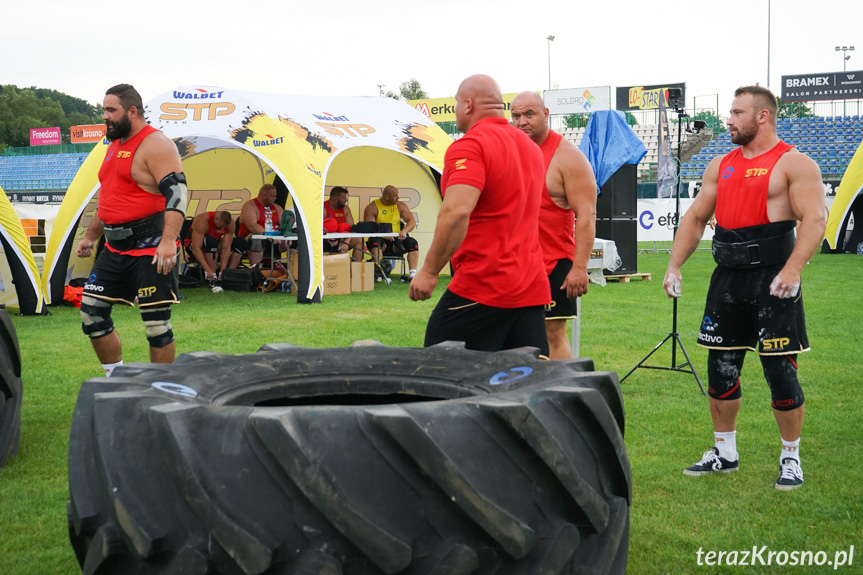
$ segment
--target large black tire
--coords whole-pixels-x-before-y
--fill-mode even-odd
[[[83,384],[74,413],[69,448],[69,526],[72,545],[85,574],[189,573],[260,574],[518,574],[623,573],[627,557],[631,476],[623,439],[623,407],[616,373],[594,372],[592,361],[541,362],[533,348],[494,353],[466,351],[457,343],[422,349],[356,345],[346,349],[313,349],[273,343],[252,354],[235,356],[201,352],[180,355],[173,365],[133,364],[117,368],[111,378],[90,379]]]
[[[17,453],[20,439],[21,419],[21,411],[23,388],[21,377],[21,359],[19,345],[14,327],[4,305],[0,305],[0,467],[5,466],[9,458]]]

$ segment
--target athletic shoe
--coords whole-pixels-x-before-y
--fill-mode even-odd
[[[697,463],[689,467],[683,471],[683,475],[695,476],[699,476],[711,473],[718,472],[726,473],[738,470],[738,461],[729,461],[723,458],[719,457],[719,450],[713,446],[710,450],[704,453],[702,459]]]
[[[401,278],[401,282],[404,283],[408,284],[411,283],[412,278],[409,276],[402,275]]]
[[[802,470],[798,461],[792,458],[786,458],[782,460],[780,468],[780,474],[775,486],[777,490],[792,490],[801,486],[804,482],[804,478]]]

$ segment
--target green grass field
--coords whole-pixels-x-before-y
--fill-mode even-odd
[[[766,564],[770,552],[824,552],[821,558],[832,562],[838,552],[854,550],[853,565],[839,567],[838,572],[863,573],[863,421],[859,398],[863,388],[862,361],[856,335],[863,322],[863,259],[853,255],[816,255],[803,274],[811,351],[800,358],[800,378],[806,394],[807,412],[800,452],[807,481],[802,489],[781,493],[772,486],[778,474],[779,437],[770,407],[770,397],[756,356],[747,357],[742,380],[744,399],[738,423],[739,472],[719,477],[686,478],[681,472],[713,444],[707,402],[691,374],[639,369],[622,384],[626,413],[626,442],[634,479],[628,574],[827,572],[834,567],[776,567],[776,555],[770,566],[716,568],[698,564],[698,551],[742,551],[767,546],[761,556]],[[11,310],[23,357],[24,400],[20,451],[0,473],[0,575],[66,575],[80,572],[68,540],[66,522],[68,433],[80,382],[102,374],[74,308],[61,306],[45,317],[21,317]],[[285,342],[312,347],[343,347],[359,339],[376,339],[389,346],[422,346],[425,323],[437,299],[416,304],[407,298],[407,286],[395,281],[389,289],[378,283],[374,292],[328,297],[320,305],[298,305],[294,296],[278,293],[265,294],[211,293],[205,289],[184,290],[185,301],[174,309],[173,322],[178,353],[202,350],[250,354],[266,343]],[[582,302],[581,355],[595,358],[596,368],[624,375],[672,330],[672,305],[660,286],[668,254],[639,255],[639,271],[653,273],[653,280],[592,287]],[[683,296],[679,301],[679,330],[684,345],[706,387],[706,351],[694,345],[712,264],[709,252],[699,250],[683,269]],[[119,308],[112,314],[124,342],[124,360],[128,363],[148,360],[141,319],[136,310]],[[671,342],[652,355],[650,365],[671,366]]]

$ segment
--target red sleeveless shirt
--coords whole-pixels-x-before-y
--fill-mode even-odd
[[[257,220],[257,224],[265,228],[265,207],[255,198],[252,199],[258,211],[259,215]],[[276,207],[272,206],[270,210],[271,216],[271,220],[274,230],[279,230],[280,222]],[[238,233],[238,237],[245,237],[253,232],[245,225],[241,221]]]
[[[227,227],[220,227],[216,225],[215,220],[215,216],[217,212],[213,211],[208,213],[208,230],[206,235],[212,237],[216,239],[220,239],[227,233],[228,229]]]
[[[779,158],[793,146],[780,140],[778,144],[765,153],[750,159],[744,157],[740,148],[734,149],[720,161],[715,218],[718,225],[727,229],[733,229],[770,223],[767,213],[767,202],[769,181],[772,170]]]
[[[101,186],[98,203],[98,217],[104,224],[116,225],[138,220],[164,210],[166,200],[163,195],[149,192],[141,188],[132,178],[131,168],[136,150],[145,138],[158,130],[147,124],[134,136],[124,143],[117,139],[111,143],[98,174]]]
[[[543,254],[543,259],[547,275],[552,272],[557,262],[562,259],[573,261],[575,248],[574,233],[574,214],[572,209],[559,207],[549,195],[546,178],[544,178],[542,200],[540,205],[539,220],[539,236]],[[540,146],[544,159],[545,174],[547,174],[551,161],[562,139],[562,135],[550,130],[548,135]]]

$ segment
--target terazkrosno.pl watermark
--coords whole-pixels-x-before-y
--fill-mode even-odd
[[[852,544],[848,550],[837,550],[831,554],[825,551],[799,551],[772,550],[765,546],[753,546],[751,550],[715,551],[699,548],[696,554],[696,561],[698,566],[799,566],[803,567],[812,566],[832,566],[834,570],[839,568],[853,566],[854,548]]]

